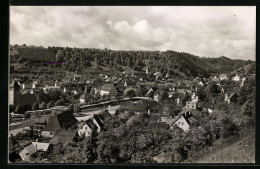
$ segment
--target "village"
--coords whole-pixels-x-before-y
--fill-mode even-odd
[[[254,73],[248,75],[236,74],[231,75],[227,74],[221,74],[213,76],[209,78],[191,78],[175,79],[168,73],[164,76],[159,72],[151,72],[147,69],[145,72],[133,73],[123,72],[118,76],[114,76],[110,74],[99,74],[98,78],[88,78],[79,74],[67,73],[65,77],[59,80],[43,81],[36,80],[20,83],[19,79],[15,79],[10,83],[9,102],[14,108],[10,110],[9,125],[9,161],[34,162],[35,158],[35,153],[51,151],[55,146],[60,145],[64,148],[72,142],[84,141],[91,138],[94,132],[98,135],[105,131],[107,119],[114,117],[119,118],[123,114],[128,114],[125,124],[128,126],[133,122],[135,118],[141,114],[145,114],[156,117],[149,120],[147,127],[151,130],[158,130],[161,134],[169,130],[173,130],[177,127],[187,134],[192,127],[204,128],[198,118],[202,114],[217,114],[222,111],[217,104],[239,106],[240,89],[247,84],[247,81],[256,77]],[[52,100],[47,103],[41,98],[39,98],[54,92],[60,99],[55,102]],[[64,104],[65,94],[71,96],[77,96],[73,104]],[[210,99],[205,98],[211,93]],[[47,162],[43,158],[41,162]],[[28,107],[23,110],[23,106]]]

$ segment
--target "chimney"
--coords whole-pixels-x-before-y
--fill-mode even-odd
[[[148,109],[148,114],[150,114],[150,109]]]

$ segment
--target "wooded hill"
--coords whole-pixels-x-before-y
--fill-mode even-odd
[[[233,60],[223,56],[216,58],[199,57],[188,53],[172,51],[167,51],[163,52],[159,51],[123,51],[107,50],[84,48],[86,49],[74,48],[53,47],[43,48],[43,47],[11,45],[10,48],[10,63],[22,63],[26,62],[31,64],[35,63],[54,62],[66,62],[66,65],[57,65],[57,67],[61,67],[71,71],[82,70],[91,68],[93,65],[107,67],[112,70],[124,71],[126,68],[135,71],[144,71],[148,68],[149,72],[154,71],[158,71],[163,74],[169,73],[172,75],[182,75],[194,77],[198,76],[201,77],[208,77],[211,75],[222,73],[231,73],[247,65],[254,65],[255,61]]]

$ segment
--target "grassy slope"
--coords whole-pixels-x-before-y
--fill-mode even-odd
[[[254,163],[255,161],[255,134],[253,130],[252,130],[248,132],[249,133],[235,142],[229,145],[226,145],[219,149],[210,153],[199,159],[193,162],[198,163]]]

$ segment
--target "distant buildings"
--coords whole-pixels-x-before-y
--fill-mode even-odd
[[[240,96],[236,93],[231,93],[229,97],[226,93],[224,101],[227,101],[229,104],[232,103],[236,104],[238,101],[238,97]]]
[[[114,85],[112,84],[105,84],[101,87],[100,91],[100,95],[102,96],[107,95],[105,96],[110,96],[111,98],[115,98],[117,94],[117,91]]]

